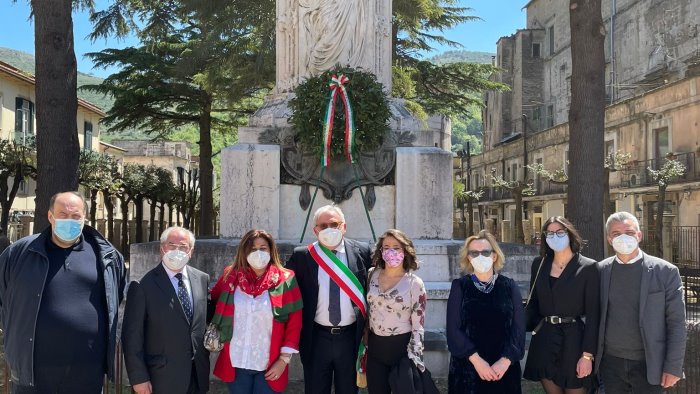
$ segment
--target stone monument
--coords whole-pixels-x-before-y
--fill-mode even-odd
[[[389,228],[400,228],[414,238],[433,239],[450,239],[452,235],[452,186],[449,119],[438,116],[422,121],[412,116],[399,99],[390,99],[391,112],[390,131],[377,151],[360,153],[358,160],[359,179],[355,177],[352,168],[341,160],[328,167],[320,181],[321,192],[311,208],[310,200],[320,175],[320,161],[317,156],[306,153],[296,144],[293,131],[288,121],[291,114],[288,104],[295,88],[307,78],[338,66],[349,66],[373,73],[388,94],[391,90],[391,0],[277,0],[277,55],[276,86],[274,92],[251,118],[249,126],[240,128],[238,143],[222,151],[221,214],[221,235],[227,238],[239,238],[252,227],[265,228],[278,239],[299,241],[308,211],[333,201],[348,213],[348,236],[368,240],[372,236],[358,188],[363,186],[374,227],[379,232]],[[308,227],[302,238],[313,239],[312,229]]]

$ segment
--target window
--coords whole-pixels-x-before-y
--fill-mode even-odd
[[[539,58],[540,56],[540,43],[533,43],[532,46],[532,57],[535,58]]]
[[[605,142],[605,158],[609,158],[614,156],[615,152],[614,140],[608,140],[606,141]]]
[[[511,171],[511,181],[517,181],[518,179],[518,173],[517,175],[518,169],[518,164],[516,163],[512,163],[510,173]]]
[[[554,26],[550,26],[548,29],[549,47],[549,56],[553,56],[555,52],[554,47],[555,44],[554,39]]]
[[[669,136],[668,127],[664,127],[654,130],[655,154],[655,159],[659,162],[664,158],[665,158],[670,151]]]
[[[532,123],[531,127],[538,131],[541,129],[541,109],[542,108],[538,107],[533,110],[532,115]]]
[[[15,141],[22,144],[26,143],[28,138],[34,137],[34,106],[32,102],[23,98],[17,97],[16,100],[15,123]]]
[[[90,122],[85,121],[84,124],[84,139],[83,148],[87,151],[92,150],[92,123]]]
[[[554,126],[554,105],[549,105],[548,104],[547,109],[546,128],[550,128]]]
[[[22,195],[26,195],[27,193],[27,184],[25,180],[21,180],[19,186],[18,190],[18,194]]]

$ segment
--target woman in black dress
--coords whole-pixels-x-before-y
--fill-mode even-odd
[[[481,231],[478,235],[467,238],[460,253],[462,269],[468,274],[452,282],[447,308],[447,318],[446,331],[448,347],[451,354],[448,381],[448,394],[506,393],[511,394],[521,393],[521,372],[519,360],[523,357],[525,337],[524,316],[521,296],[517,285],[513,280],[497,273],[503,268],[505,258],[494,237],[486,231]]]
[[[596,380],[592,372],[597,343],[599,324],[599,272],[595,261],[580,255],[582,239],[572,224],[560,215],[547,220],[542,229],[545,242],[541,242],[540,257],[534,260],[531,271],[531,294],[526,310],[527,331],[533,331],[523,377],[529,380],[541,382],[547,394],[583,394],[595,388]]]

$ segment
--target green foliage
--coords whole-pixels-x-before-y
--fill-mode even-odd
[[[383,90],[381,85],[372,74],[350,68],[338,68],[324,72],[319,76],[309,78],[295,89],[296,97],[290,101],[290,107],[292,114],[290,121],[293,125],[299,141],[304,148],[320,155],[323,149],[323,129],[324,119],[330,96],[329,82],[334,74],[339,76],[343,74],[350,79],[345,86],[353,111],[356,130],[355,142],[357,152],[371,151],[379,147],[388,128],[388,122],[390,115],[387,97]],[[341,156],[344,151],[345,110],[342,100],[338,96],[334,115],[331,148],[332,156]]]
[[[469,201],[476,202],[483,196],[484,192],[483,190],[479,190],[475,191],[471,190],[466,190],[464,183],[456,181],[453,181],[453,197],[456,203],[459,205],[469,202]]]
[[[549,181],[555,183],[566,184],[568,181],[568,176],[563,168],[552,171],[546,170],[543,164],[538,163],[525,166],[531,171],[537,175],[541,176],[545,178]]]
[[[659,187],[666,187],[670,181],[676,178],[684,175],[686,171],[686,166],[677,160],[672,160],[666,159],[666,160],[662,167],[658,170],[653,169],[652,167],[648,167],[647,170],[650,174],[653,180],[657,183]]]
[[[494,187],[499,188],[504,188],[514,193],[518,193],[524,196],[531,196],[535,194],[535,190],[532,183],[526,183],[519,181],[508,181],[504,179],[501,175],[492,175],[492,183]]]
[[[631,161],[631,154],[620,150],[617,150],[616,152],[610,155],[606,156],[604,160],[604,164],[605,168],[611,171],[615,171],[620,169]]]
[[[477,107],[472,107],[470,111],[471,117],[468,117],[462,114],[457,114],[451,117],[452,125],[452,132],[451,139],[453,152],[457,152],[466,149],[467,141],[469,143],[471,154],[478,154],[482,152],[483,129],[480,112]]]
[[[115,185],[118,181],[118,163],[109,155],[89,150],[81,150],[79,162],[79,183],[89,190],[108,191],[115,189]]]

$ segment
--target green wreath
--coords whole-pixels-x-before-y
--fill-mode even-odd
[[[296,98],[291,99],[289,105],[292,112],[290,119],[296,134],[296,139],[303,149],[310,151],[320,156],[322,154],[324,118],[328,104],[330,93],[329,85],[332,76],[343,74],[350,79],[346,86],[348,96],[353,110],[356,133],[355,138],[356,152],[366,152],[375,150],[382,145],[385,134],[389,130],[388,123],[390,116],[389,103],[382,84],[378,82],[373,74],[351,68],[335,68],[318,76],[310,77],[295,89]],[[331,148],[331,157],[341,157],[344,153],[345,109],[342,100],[338,99],[334,115]]]

